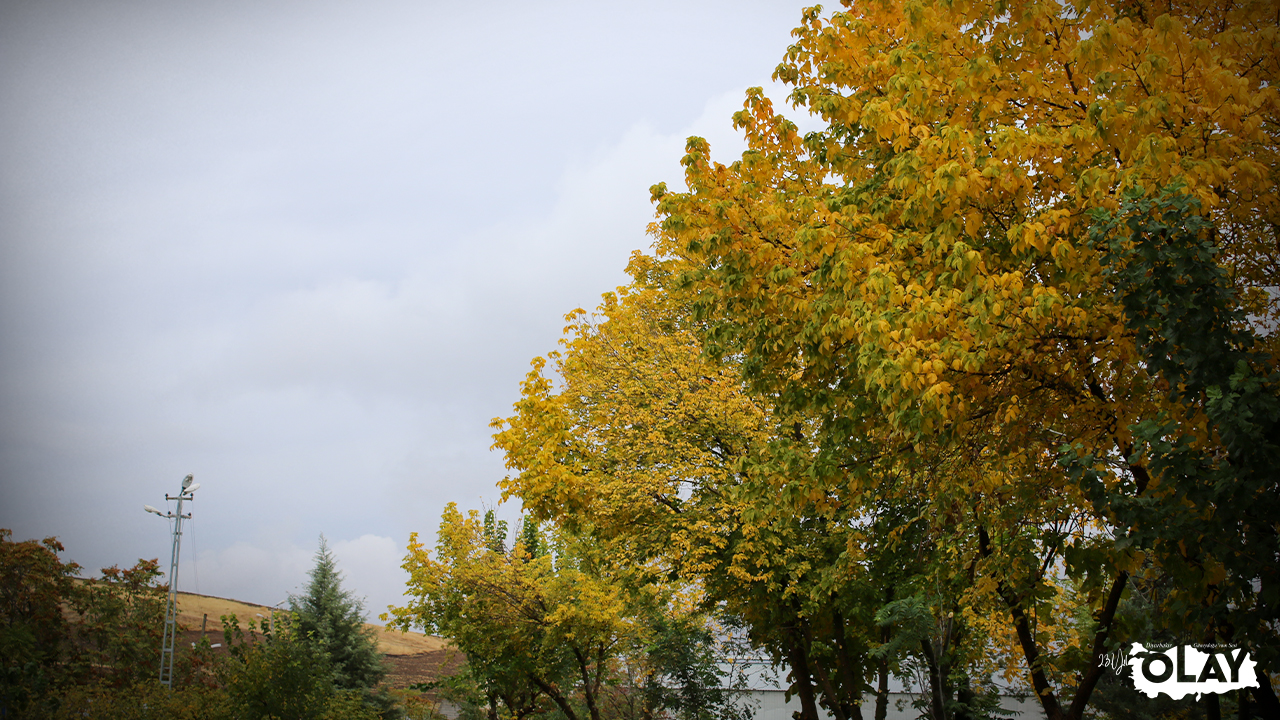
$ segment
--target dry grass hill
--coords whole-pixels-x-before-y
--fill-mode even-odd
[[[387,681],[392,687],[404,687],[416,683],[427,682],[454,670],[462,662],[461,654],[450,648],[447,640],[419,633],[387,629],[381,625],[365,624],[375,632],[379,648],[386,657],[390,670]],[[251,621],[270,622],[272,608],[265,606],[217,597],[180,592],[178,596],[178,622],[185,629],[184,640],[193,643],[206,634],[211,643],[220,643],[222,639],[221,616],[235,614],[244,628]]]

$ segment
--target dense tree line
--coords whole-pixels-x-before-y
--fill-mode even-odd
[[[143,560],[130,569],[105,568],[98,579],[79,580],[80,566],[60,560],[63,547],[56,539],[14,542],[8,529],[0,533],[0,717],[37,720],[52,718],[236,720],[384,719],[402,717],[402,710],[378,684],[385,672],[374,640],[363,627],[359,602],[341,588],[340,577],[323,541],[306,591],[294,600],[294,612],[281,614],[274,622],[243,626],[235,616],[222,617],[228,656],[216,653],[206,638],[191,648],[178,647],[172,690],[157,681],[168,588],[159,582],[162,575],[155,560]]]

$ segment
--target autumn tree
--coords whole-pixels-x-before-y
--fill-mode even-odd
[[[392,624],[405,628],[418,626],[449,639],[466,656],[467,674],[476,685],[474,692],[486,702],[489,718],[517,718],[557,711],[571,720],[613,718],[639,720],[671,713],[692,720],[741,717],[730,694],[722,693],[713,655],[696,651],[710,640],[696,631],[699,616],[684,609],[671,590],[632,582],[633,571],[582,537],[553,528],[544,533],[532,522],[525,522],[509,544],[505,525],[489,511],[483,519],[476,510],[464,515],[451,503],[443,513],[434,556],[412,537],[405,568],[410,572],[409,605],[392,610]],[[678,636],[685,653],[673,653],[663,640]],[[702,682],[715,682],[717,687],[699,687]]]
[[[6,717],[44,717],[56,712],[72,686],[94,687],[106,692],[156,681],[166,593],[156,560],[140,560],[131,568],[104,567],[99,578],[79,579],[80,566],[57,557],[65,549],[56,538],[12,542],[10,530],[0,530],[0,657],[4,663],[0,681],[0,709]]]
[[[57,555],[65,549],[55,538],[46,538],[41,542],[31,541],[13,542],[11,530],[0,529],[0,654],[3,675],[0,679],[0,708],[6,717],[38,717],[49,712],[43,703],[60,682],[59,666],[64,657],[69,629],[61,607],[74,590],[73,577],[79,573],[79,565],[63,562]]]
[[[409,593],[413,598],[407,607],[392,609],[392,624],[408,629],[415,625],[452,640],[466,656],[473,672],[487,682],[493,701],[500,701],[514,719],[543,710],[551,703],[570,719],[600,720],[601,692],[618,649],[634,628],[624,609],[620,588],[607,581],[607,569],[596,566],[586,549],[562,546],[557,554],[531,555],[520,542],[508,551],[504,529],[499,533],[491,515],[487,527],[476,511],[463,514],[451,503],[442,515],[435,558],[412,536],[405,568],[410,572]]]
[[[810,439],[819,421],[801,414],[779,415],[775,398],[749,392],[734,357],[709,358],[698,337],[706,328],[677,297],[661,289],[673,276],[672,265],[641,256],[632,260],[633,285],[608,294],[595,313],[572,312],[562,350],[535,362],[511,417],[495,421],[495,446],[504,450],[511,475],[502,482],[505,494],[519,497],[527,511],[580,533],[584,530],[638,567],[651,566],[698,586],[708,604],[740,620],[753,644],[789,670],[789,690],[800,699],[803,717],[816,719],[822,706],[837,718],[859,717],[864,694],[878,692],[880,716],[886,712],[888,674],[899,667],[900,655],[869,654],[897,631],[894,621],[875,626],[876,610],[909,594],[908,582],[926,572],[931,539],[920,521],[921,504],[900,506],[853,503],[840,486],[793,482],[809,478]],[[979,633],[970,633],[965,643],[955,642],[965,620],[956,616],[959,588],[929,595],[929,608],[942,622],[946,639],[916,637],[915,650],[938,643],[927,684],[941,714],[957,701],[953,674],[964,675],[973,656],[985,653]],[[930,470],[903,462],[888,470],[885,481],[903,483]]]
[[[82,677],[95,677],[111,685],[120,686],[155,679],[159,668],[159,648],[162,644],[164,616],[167,600],[167,586],[159,582],[163,575],[157,560],[140,560],[134,567],[124,569],[114,566],[102,570],[101,577],[84,580],[67,599],[68,609],[74,611],[71,638],[75,666]]]
[[[967,603],[999,602],[1015,635],[1030,683],[1050,718],[1082,716],[1129,576],[1143,560],[1116,505],[1099,504],[1070,461],[1084,455],[1107,489],[1168,506],[1173,497],[1155,490],[1170,472],[1135,432],[1148,420],[1195,416],[1166,391],[1170,375],[1148,368],[1121,290],[1106,266],[1109,249],[1090,239],[1099,212],[1115,211],[1128,193],[1154,199],[1176,185],[1212,223],[1215,258],[1241,312],[1272,316],[1265,287],[1276,285],[1276,14],[1268,4],[1052,2],[867,2],[827,16],[810,9],[775,77],[795,86],[791,100],[828,124],[803,138],[757,89],[734,121],[747,135],[749,150],[728,167],[711,161],[706,142],[691,138],[685,160],[687,193],[658,186],[657,257],[680,267],[665,289],[690,303],[712,356],[737,357],[753,392],[776,399],[778,412],[816,418],[806,472],[760,460],[754,471],[788,478],[800,497],[835,487],[845,503],[904,505],[919,497],[955,573],[975,578]],[[1041,619],[1068,594],[1088,608],[1073,641],[1055,644]],[[1239,499],[1270,503],[1274,485],[1232,482]],[[914,475],[911,483],[884,483],[903,462],[948,472]],[[1242,579],[1273,555],[1239,560]],[[1249,521],[1250,538],[1274,532],[1264,519]],[[758,505],[788,501],[781,493],[757,498]]]

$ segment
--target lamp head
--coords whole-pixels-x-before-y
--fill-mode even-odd
[[[184,490],[187,494],[191,494],[195,492],[200,487],[200,483],[194,483]]]
[[[182,486],[184,490],[188,489],[191,485],[193,481],[193,475],[189,474],[183,479]]]
[[[149,513],[155,514],[160,516],[164,516],[158,509],[148,504],[144,506],[144,510]]]

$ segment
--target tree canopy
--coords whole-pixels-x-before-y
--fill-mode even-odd
[[[750,720],[724,672],[718,668],[717,642],[706,621],[673,586],[638,581],[645,571],[622,564],[602,546],[588,541],[591,535],[557,530],[545,534],[535,522],[525,522],[509,543],[506,524],[495,519],[494,511],[461,513],[451,502],[442,515],[434,554],[412,537],[404,568],[410,572],[410,603],[391,610],[392,624],[405,629],[417,626],[449,638],[466,657],[465,671],[443,683],[493,720],[558,712],[569,720],[645,720],[657,717],[677,717],[683,720]]]
[[[503,486],[538,517],[583,531],[703,584],[709,596],[767,628],[811,635],[770,641],[806,706],[852,715],[880,661],[902,668],[908,630],[934,628],[912,645],[938,676],[932,716],[948,718],[968,675],[982,677],[981,648],[1002,647],[1050,718],[1081,718],[1103,671],[1101,659],[1127,632],[1116,616],[1132,578],[1165,583],[1159,617],[1184,637],[1246,643],[1265,666],[1276,670],[1280,492],[1275,473],[1279,384],[1275,366],[1280,207],[1277,197],[1278,17],[1271,3],[1039,2],[871,0],[831,13],[809,8],[774,78],[791,85],[794,107],[822,118],[824,128],[802,136],[757,87],[733,120],[749,142],[741,158],[721,165],[700,137],[687,144],[684,191],[655,185],[654,251],[632,257],[633,285],[605,298],[598,321],[574,312],[563,351],[535,364],[512,416],[495,422],[512,473]],[[1256,700],[1273,715],[1280,707],[1264,672]],[[860,630],[831,634],[835,618]],[[941,664],[943,647],[960,652]]]
[[[385,665],[372,630],[364,625],[362,602],[342,586],[342,578],[326,540],[321,536],[313,567],[309,572],[309,584],[301,595],[289,597],[290,608],[297,617],[294,631],[318,646],[331,668],[334,685],[341,689],[369,689],[377,685],[386,674]]]

